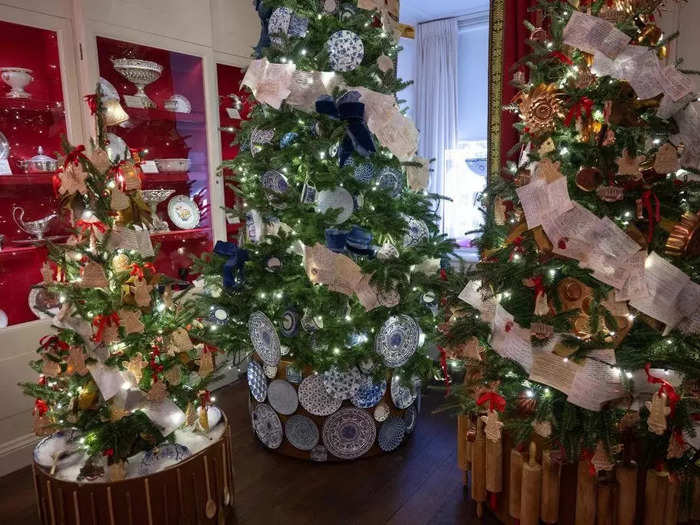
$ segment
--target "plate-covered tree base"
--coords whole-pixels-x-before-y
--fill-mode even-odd
[[[398,377],[378,380],[356,369],[351,372],[330,371],[320,374],[308,368],[302,371],[296,369],[290,361],[281,360],[277,367],[269,367],[254,359],[248,366],[249,409],[253,431],[262,445],[283,455],[319,462],[330,462],[370,457],[395,450],[414,432],[420,407],[420,392],[418,388],[403,385]]]
[[[44,525],[59,523],[70,525],[105,523],[109,524],[126,523],[155,525],[175,523],[225,523],[228,515],[233,512],[234,496],[234,476],[229,422],[225,422],[226,428],[221,437],[199,452],[176,464],[161,471],[145,476],[131,478],[120,481],[85,483],[61,480],[51,474],[49,470],[35,463],[32,467],[39,515]]]

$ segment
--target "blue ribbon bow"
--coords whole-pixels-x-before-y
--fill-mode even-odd
[[[223,275],[223,284],[225,288],[237,288],[241,286],[245,279],[244,272],[244,267],[245,263],[249,258],[249,254],[247,250],[240,248],[235,244],[230,242],[217,241],[214,249],[214,253],[227,258],[223,268],[222,277]]]
[[[330,96],[324,96],[319,98],[316,103],[317,112],[345,122],[347,124],[346,135],[339,149],[339,160],[341,167],[351,155],[353,150],[363,157],[368,157],[376,151],[371,134],[364,120],[365,104],[360,102],[361,94],[356,91],[350,91],[336,101]]]
[[[263,0],[254,0],[254,6],[261,20],[261,33],[259,41],[254,49],[256,58],[261,58],[263,53],[263,49],[271,45],[271,41],[268,29],[268,22],[272,14],[273,8],[264,6]]]

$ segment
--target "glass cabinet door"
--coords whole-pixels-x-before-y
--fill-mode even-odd
[[[58,36],[55,31],[8,22],[0,20],[0,144],[0,291],[0,327],[32,320],[46,315],[40,310],[55,307],[51,298],[42,296],[42,291],[31,288],[41,280],[40,268],[45,258],[45,249],[33,242],[41,237],[59,240],[66,236],[66,226],[59,213],[52,183],[57,169],[62,139],[68,134],[62,82]]]
[[[97,46],[100,80],[104,96],[118,101],[128,116],[128,120],[108,128],[110,143],[107,150],[114,159],[139,154],[144,175],[144,196],[156,214],[151,233],[154,242],[162,246],[156,263],[158,270],[174,277],[187,278],[192,254],[197,255],[211,247],[212,231],[209,185],[209,161],[207,147],[203,62],[201,57],[101,37],[97,37]]]

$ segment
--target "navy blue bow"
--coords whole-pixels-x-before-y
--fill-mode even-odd
[[[273,9],[264,5],[263,0],[254,0],[254,4],[256,11],[257,11],[261,21],[261,35],[258,43],[254,49],[256,58],[261,58],[263,53],[263,49],[271,45],[271,41],[268,29],[268,22],[272,14]]]
[[[244,274],[244,267],[245,263],[249,258],[249,254],[247,250],[239,248],[236,244],[229,242],[217,241],[214,249],[214,253],[227,258],[223,268],[223,284],[225,288],[237,288],[241,286],[245,279]]]
[[[341,97],[336,103],[331,96],[324,96],[319,98],[316,103],[317,112],[345,122],[347,126],[346,135],[340,147],[339,154],[340,165],[344,165],[345,161],[351,156],[353,150],[364,157],[368,157],[376,151],[371,134],[364,120],[365,105],[359,101],[361,94],[356,91],[350,91]]]

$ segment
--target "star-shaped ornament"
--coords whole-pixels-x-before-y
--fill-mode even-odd
[[[645,161],[645,157],[643,155],[632,157],[626,149],[624,149],[622,158],[621,156],[615,161],[618,166],[618,175],[623,175],[636,177],[640,176],[640,164]]]
[[[120,324],[125,330],[127,336],[133,333],[143,333],[145,327],[141,319],[141,312],[137,310],[125,309],[121,309],[118,313],[120,320]]]
[[[499,420],[498,412],[494,410],[489,410],[487,416],[481,416],[481,420],[485,423],[484,431],[487,439],[493,442],[496,442],[500,440],[502,435],[502,428],[504,424]]]
[[[88,191],[86,184],[88,173],[83,170],[82,165],[78,164],[76,165],[71,163],[63,170],[58,174],[59,182],[60,182],[58,191],[60,195],[73,195],[77,193],[85,195],[89,192]]]
[[[658,435],[663,435],[667,428],[667,422],[666,418],[671,409],[666,405],[667,399],[666,394],[660,392],[653,395],[651,402],[646,402],[646,406],[650,413],[647,422],[650,431]]]

